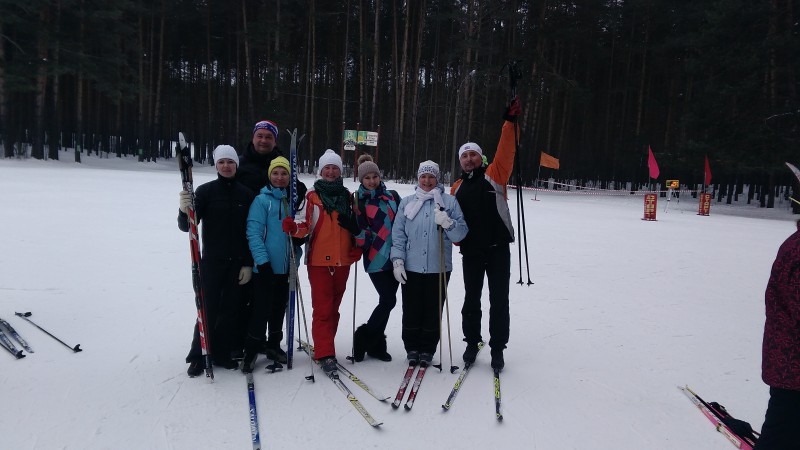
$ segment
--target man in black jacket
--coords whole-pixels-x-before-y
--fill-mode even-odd
[[[273,121],[263,120],[256,123],[254,127],[252,140],[242,154],[237,176],[238,180],[257,195],[263,187],[267,185],[269,181],[268,169],[272,160],[279,156],[288,157],[278,148],[277,143],[279,134],[277,126]],[[301,201],[305,198],[307,188],[304,183],[297,181],[298,200]]]
[[[232,370],[238,368],[238,364],[230,358],[234,345],[235,322],[241,307],[241,288],[251,279],[253,262],[246,236],[246,223],[250,205],[256,195],[235,179],[239,160],[236,151],[230,145],[220,145],[213,152],[218,178],[200,186],[195,191],[194,210],[198,224],[202,223],[202,255],[200,266],[206,321],[209,331],[206,337],[214,364]],[[199,376],[204,370],[198,327],[195,323],[194,335],[190,351],[185,360],[190,364],[187,374],[191,377]],[[191,195],[183,190],[180,194],[180,209],[178,217],[178,226],[181,231],[189,232],[188,210],[191,204]]]

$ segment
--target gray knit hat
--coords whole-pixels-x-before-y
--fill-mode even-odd
[[[359,181],[363,181],[363,178],[367,175],[371,173],[377,173],[380,177],[380,172],[379,168],[370,155],[365,154],[358,158],[358,163],[357,174]]]

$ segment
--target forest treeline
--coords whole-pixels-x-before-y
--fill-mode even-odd
[[[179,130],[205,152],[224,142],[243,150],[258,119],[274,119],[281,129],[298,128],[306,136],[300,148],[301,160],[316,160],[326,148],[340,149],[343,128],[380,131],[377,159],[390,177],[410,176],[420,160],[433,159],[449,172],[455,149],[468,139],[479,143],[491,157],[499,135],[505,105],[510,95],[508,62],[516,62],[521,76],[516,87],[525,111],[520,119],[523,181],[527,183],[536,176],[541,150],[560,159],[560,170],[542,169],[545,177],[646,182],[648,145],[655,152],[663,177],[702,184],[704,156],[708,155],[715,182],[789,185],[792,176],[782,162],[800,162],[800,106],[797,77],[800,49],[797,0],[671,0],[590,0],[573,2],[550,0],[231,0],[227,1],[173,0],[0,0],[0,132],[6,158],[22,143],[31,143],[33,158],[58,158],[60,146],[137,156],[146,161],[167,156]],[[288,148],[287,132],[278,141]]]

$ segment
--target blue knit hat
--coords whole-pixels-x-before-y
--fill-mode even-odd
[[[278,130],[276,125],[274,122],[267,120],[263,120],[256,123],[253,130],[253,134],[255,134],[257,130],[261,129],[265,129],[273,133],[276,142],[278,138]]]

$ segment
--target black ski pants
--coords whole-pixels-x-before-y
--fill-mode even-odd
[[[205,307],[207,329],[205,335],[211,356],[221,361],[229,359],[235,338],[236,321],[241,305],[241,289],[238,278],[242,263],[241,259],[217,260],[202,259],[200,265],[201,280]],[[197,321],[195,324],[193,338],[190,351],[186,358],[186,362],[198,361],[202,359],[202,352]]]
[[[800,449],[800,435],[797,431],[797,427],[800,422],[800,391],[790,390],[770,387],[770,398],[760,436],[753,450],[795,450]]]
[[[462,310],[462,328],[464,335],[464,340],[469,344],[476,344],[482,340],[481,333],[481,298],[484,282],[484,275],[488,279],[489,297],[489,344],[491,348],[501,350],[505,348],[509,338],[510,321],[509,302],[510,267],[510,249],[509,244],[501,244],[490,247],[484,251],[473,251],[463,255],[462,265],[465,288],[465,298]]]
[[[247,329],[246,346],[257,346],[262,343],[266,332],[269,341],[277,346],[283,340],[283,326],[286,309],[288,302],[289,289],[288,274],[274,274],[270,272],[266,274],[260,273],[253,273],[253,289],[252,310]]]
[[[396,304],[396,295],[399,284],[394,277],[392,269],[368,274],[379,296],[379,301],[367,322],[367,326],[373,334],[382,336],[385,332],[391,312]]]
[[[425,274],[408,271],[407,276],[407,282],[402,287],[402,337],[406,351],[417,351],[421,353],[427,353],[434,354],[440,338],[440,311],[439,307],[440,291],[440,273]],[[442,306],[444,303],[446,286],[449,282],[450,272],[445,272],[444,287],[441,291]]]

